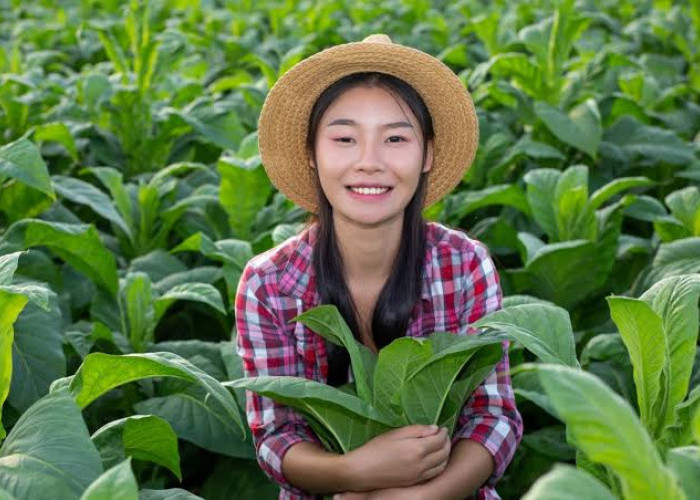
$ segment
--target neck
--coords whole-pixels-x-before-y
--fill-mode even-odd
[[[382,284],[388,279],[398,252],[402,234],[403,218],[398,218],[387,225],[382,225],[374,227],[367,227],[341,223],[334,217],[335,232],[342,257],[347,281],[352,284],[360,284],[369,286]]]

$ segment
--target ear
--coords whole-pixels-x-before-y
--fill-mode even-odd
[[[425,164],[422,170],[423,173],[428,172],[432,169],[434,156],[433,153],[433,142],[431,139],[427,144],[427,148]]]

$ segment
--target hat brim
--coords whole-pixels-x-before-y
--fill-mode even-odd
[[[277,189],[293,202],[313,213],[317,213],[317,196],[313,171],[306,148],[309,117],[314,103],[325,89],[344,76],[359,72],[379,72],[396,76],[412,86],[422,97],[431,114],[435,135],[433,147],[433,166],[429,173],[425,206],[430,206],[456,187],[473,161],[478,144],[478,121],[472,100],[466,88],[453,71],[436,58],[416,49],[393,43],[354,42],[328,48],[300,62],[283,75],[268,93],[259,118],[259,149],[262,161],[270,179]]]

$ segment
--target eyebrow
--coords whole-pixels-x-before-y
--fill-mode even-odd
[[[399,121],[397,122],[393,122],[382,125],[382,128],[390,129],[397,128],[414,128],[411,124],[405,121]],[[337,125],[357,126],[357,122],[351,119],[345,119],[341,118],[333,121],[326,126],[329,127]]]

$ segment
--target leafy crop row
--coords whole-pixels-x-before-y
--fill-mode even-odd
[[[698,346],[698,274],[700,270],[700,4],[695,0],[603,0],[510,2],[342,1],[86,1],[67,3],[0,1],[0,433],[0,498],[90,498],[120,492],[131,498],[201,497],[216,498],[276,497],[276,488],[259,471],[242,413],[241,367],[233,346],[232,297],[246,261],[299,231],[307,215],[274,190],[264,173],[257,150],[256,121],[266,94],[277,78],[299,60],[323,48],[378,32],[438,56],[458,74],[473,95],[480,121],[480,145],[474,165],[454,192],[426,211],[426,217],[461,228],[488,245],[497,262],[506,297],[503,309],[474,325],[510,338],[513,383],[525,421],[525,438],[498,488],[502,497],[560,498],[567,493],[611,498],[697,497],[700,385],[700,350]]]

